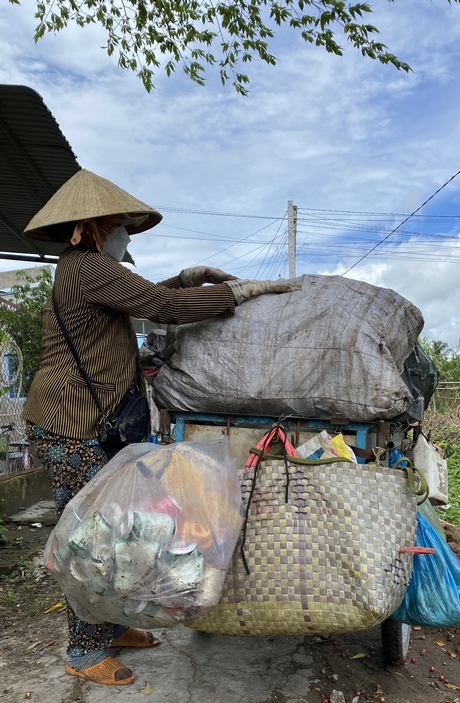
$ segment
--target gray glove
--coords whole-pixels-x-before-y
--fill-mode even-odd
[[[283,293],[296,291],[301,289],[301,285],[292,281],[284,279],[280,279],[275,281],[265,280],[266,281],[254,280],[238,280],[226,282],[231,289],[235,299],[236,304],[239,305],[249,298],[268,293]]]
[[[221,269],[202,266],[196,266],[183,270],[180,274],[180,278],[183,284],[187,288],[200,286],[206,283],[216,284],[226,282],[230,280],[235,280],[235,277],[222,271]]]

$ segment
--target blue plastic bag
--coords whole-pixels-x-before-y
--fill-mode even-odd
[[[403,454],[397,449],[395,448],[390,451],[388,458],[388,467],[393,468],[397,462],[401,459],[405,458],[404,454]],[[407,462],[403,461],[402,460],[398,466],[403,467],[407,466]]]
[[[437,550],[435,554],[426,554],[414,555],[414,563],[412,576],[401,606],[391,615],[391,619],[413,625],[419,625],[429,627],[444,627],[460,624],[460,560],[423,515],[419,514],[416,541],[416,546],[433,548]]]

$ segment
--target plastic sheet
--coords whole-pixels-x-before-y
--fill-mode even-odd
[[[416,542],[416,546],[436,549],[436,554],[422,554],[414,556],[414,561],[412,577],[401,605],[391,618],[395,620],[413,625],[419,625],[429,627],[445,627],[460,624],[460,561],[448,545],[424,516],[419,513]]]
[[[199,615],[219,601],[222,587],[242,523],[241,495],[236,464],[228,455],[228,439],[223,437],[215,440],[159,446],[150,444],[130,445],[116,455],[67,506],[48,542],[45,554],[46,566],[59,583],[79,617],[89,622],[107,621],[147,628],[167,626]]]

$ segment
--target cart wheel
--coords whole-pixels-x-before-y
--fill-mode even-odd
[[[409,624],[401,623],[387,618],[381,625],[383,652],[384,660],[385,664],[394,665],[402,665],[407,657],[409,645],[411,628]]]

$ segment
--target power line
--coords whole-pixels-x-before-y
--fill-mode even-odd
[[[261,263],[255,277],[257,278],[262,269],[267,257],[271,247],[277,238],[278,237],[281,226],[284,219],[284,215],[280,220],[278,228],[276,233],[270,244],[270,246],[265,255],[264,258]]]
[[[252,240],[247,238],[239,239],[234,239],[227,237],[222,236],[217,238],[218,237],[196,237],[181,235],[173,235],[159,232],[155,232],[155,237],[165,238],[170,239],[175,239],[195,241],[204,241],[209,242],[216,241],[220,243],[224,243],[231,242],[234,244],[241,244],[239,243],[248,244],[263,244],[267,241],[257,240]]]
[[[438,248],[434,251],[429,248],[413,248],[401,245],[390,250],[388,247],[375,253],[375,256],[383,256],[382,251],[388,252],[388,257],[393,257],[406,258],[413,255],[418,257],[420,260],[431,261],[435,261],[439,260],[439,256],[450,256],[454,258],[460,256],[460,245],[456,247],[446,247]],[[337,246],[333,241],[330,245],[308,247],[304,246],[298,247],[298,253],[305,258],[313,253],[317,255],[330,257],[331,251],[331,246]],[[347,247],[344,247],[339,257],[356,258],[360,255],[359,247],[350,243]]]
[[[407,217],[406,213],[378,212],[366,211],[338,210],[330,209],[308,208],[303,208],[299,206],[297,210],[301,211],[334,213],[339,214],[348,214],[368,216],[380,216]],[[420,215],[419,218],[435,218],[456,219],[460,219],[460,215]],[[458,174],[456,174],[449,180],[453,180]],[[417,210],[410,216],[412,216],[419,210]]]
[[[258,265],[258,263],[254,264],[253,263],[254,260],[258,258],[259,254],[257,253],[250,261],[241,268],[234,271],[234,273],[235,275],[241,273],[252,266],[253,265],[254,266]]]
[[[268,219],[276,221],[280,218],[276,216],[251,215],[240,213],[234,213],[204,210],[199,210],[182,208],[163,206],[156,206],[160,210],[174,212],[181,214],[194,214],[227,217],[231,217],[255,219]]]
[[[308,226],[320,229],[333,229],[342,230],[346,229],[354,231],[374,231],[380,233],[390,232],[393,226],[372,226],[376,223],[373,220],[371,225],[364,222],[358,222],[351,220],[329,220],[331,219],[314,220],[303,218],[298,218],[298,223],[302,223],[303,227]],[[402,230],[406,234],[418,235],[423,233],[416,230]],[[458,229],[458,225],[450,228],[456,230]],[[424,234],[431,234],[436,235],[436,233],[424,232]]]
[[[341,275],[343,276],[350,271],[355,267],[375,250],[379,246],[383,243],[395,232],[401,227],[413,216],[418,212],[430,201],[444,188],[460,174],[460,170],[450,178],[439,188],[421,205],[412,213],[408,216],[382,240],[373,247],[348,269]]]
[[[251,267],[251,265],[255,266],[259,266],[259,268],[257,272],[253,278],[257,278],[260,268],[261,264],[257,262],[254,264],[251,263],[259,256],[260,256],[261,252],[264,248],[265,247],[259,247],[259,252],[242,268],[237,270],[235,273],[240,273],[246,269],[247,268]],[[274,240],[270,241],[272,242],[267,242],[266,246],[270,248],[273,243]],[[275,239],[279,236],[283,236],[283,234],[279,235],[275,235]],[[267,252],[264,257],[264,262],[268,253],[268,252]],[[239,257],[237,258],[243,258],[241,257],[243,256]]]
[[[270,279],[273,269],[276,268],[277,262],[279,257],[280,247],[283,243],[283,242],[277,244],[277,247],[273,246],[273,250],[270,256],[268,256],[269,252],[260,266],[258,271],[255,278]],[[282,234],[283,238],[284,238],[284,233]]]
[[[436,232],[415,232],[408,230],[403,230],[399,232],[399,236],[417,237],[412,242],[430,242],[433,246],[438,245],[440,241],[458,241],[458,234],[439,234]],[[317,237],[320,239],[334,238],[342,241],[361,242],[375,241],[375,237],[351,237],[343,236],[339,233],[333,232],[319,232],[306,229],[298,229],[296,234],[304,234],[308,237]],[[359,230],[364,234],[371,233],[382,234],[386,231],[369,229]],[[339,229],[341,233],[344,229],[331,227],[331,229]],[[349,231],[354,231],[351,227]]]
[[[264,249],[264,247],[269,245],[271,243],[267,243],[265,244],[255,248],[252,250],[251,251],[229,260],[226,264],[231,263],[244,257],[254,252],[254,251]]]
[[[217,239],[222,241],[237,242],[241,241],[241,239],[235,238],[230,238],[226,235],[222,235],[214,233],[199,231],[201,230],[196,230],[162,223],[161,227],[167,227],[179,230],[193,233],[198,234],[207,235],[207,237],[201,239],[210,240],[215,240]],[[167,237],[172,235],[164,234],[159,234],[158,232],[154,233],[159,236]]]
[[[200,264],[222,253],[236,245],[231,243],[230,245],[210,256],[197,262],[194,266]],[[237,243],[242,243],[250,237],[255,235],[274,224],[273,222],[272,222],[257,230],[241,240]],[[246,252],[246,255],[250,254],[258,248],[263,248],[266,243],[260,246],[262,247],[257,247],[249,252]],[[237,259],[231,259],[230,262],[235,260]],[[283,218],[277,218],[279,220]],[[238,259],[242,257],[236,257]]]
[[[378,241],[375,237],[370,237],[356,238],[337,235],[338,234],[324,234],[316,237],[313,241],[309,239],[300,243],[297,248],[301,248],[313,250],[315,248],[323,248],[340,245],[360,247],[364,251]],[[457,237],[449,237],[443,238],[439,237],[436,241],[426,238],[427,239],[396,240],[392,242],[393,246],[397,246],[399,251],[403,251],[407,249],[424,250],[428,251],[433,249],[438,250],[441,246],[444,251],[458,251],[460,246],[460,239]]]
[[[431,223],[449,223],[453,227],[460,219],[460,215],[417,215],[420,210],[460,173],[454,175],[417,209],[409,215],[398,213],[298,207],[298,222],[307,227],[297,231],[309,237],[327,238],[332,246],[347,243],[348,248],[352,244],[354,249],[366,243],[372,243],[372,234],[384,235],[342,275],[345,275],[373,252],[392,235],[398,234],[398,253],[388,254],[387,258],[399,256],[409,260],[429,260],[424,254],[423,249],[428,250],[433,245],[438,246],[440,242],[456,241],[457,237],[456,233],[449,234],[403,230],[403,226],[410,219],[420,222],[427,220]],[[272,271],[279,263],[282,256],[282,244],[276,241],[282,222],[286,220],[286,214],[282,217],[207,210],[203,209],[182,208],[163,206],[161,209],[175,213],[271,220],[269,224],[241,239],[233,239],[228,236],[165,224],[163,226],[203,235],[203,237],[167,235],[157,232],[157,236],[175,239],[228,242],[229,245],[199,262],[203,262],[218,256],[238,244],[261,244],[245,254],[229,260],[228,264],[249,255],[253,252],[261,252],[268,247],[258,269],[257,276],[264,271]],[[259,232],[269,227],[276,222],[279,223],[277,233],[271,242],[263,242],[251,238]],[[320,256],[331,256],[337,254],[337,248],[333,251],[323,249],[319,246],[305,243],[298,248],[308,246],[310,252]],[[403,221],[391,230],[384,224],[397,217],[404,217]],[[259,254],[256,254],[241,270],[249,267]],[[443,252],[456,251],[457,247],[443,247]],[[346,236],[345,231],[354,232],[357,236]],[[350,254],[342,253],[342,258],[350,258]],[[405,243],[404,238],[416,238]],[[437,242],[432,242],[429,238],[435,238]],[[312,231],[307,225],[313,226]],[[338,230],[336,235],[332,230]],[[452,263],[457,263],[453,257]],[[317,229],[328,230],[322,232]]]
[[[287,261],[286,248],[288,241],[288,234],[289,233],[285,232],[282,242],[278,245],[276,254],[273,262],[271,268],[267,270],[267,274],[266,278],[270,280],[275,277],[276,271],[278,267],[282,265],[286,266]]]
[[[396,217],[416,217],[417,210],[409,216],[405,213],[344,210],[317,208],[308,208],[299,206],[297,211],[301,212],[312,213],[312,217],[316,218],[316,213],[325,213],[333,215],[353,215],[361,217],[383,217],[387,218]],[[241,213],[214,211],[199,209],[172,207],[159,205],[158,208],[164,211],[173,212],[180,214],[193,214],[226,217],[233,217],[255,219],[270,219],[276,221],[280,218],[276,216],[260,215],[256,215]],[[417,216],[422,219],[460,220],[460,215],[424,215]],[[162,226],[173,226],[165,223]]]
[[[269,280],[270,276],[268,272],[274,261],[276,261],[277,257],[279,253],[279,247],[283,245],[284,238],[285,236],[285,232],[283,232],[278,236],[282,238],[282,241],[278,243],[276,247],[274,246],[275,240],[272,241],[273,251],[272,255],[269,257],[271,246],[267,251],[256,273],[256,278],[262,277]],[[266,271],[267,273],[263,275],[263,271]]]

